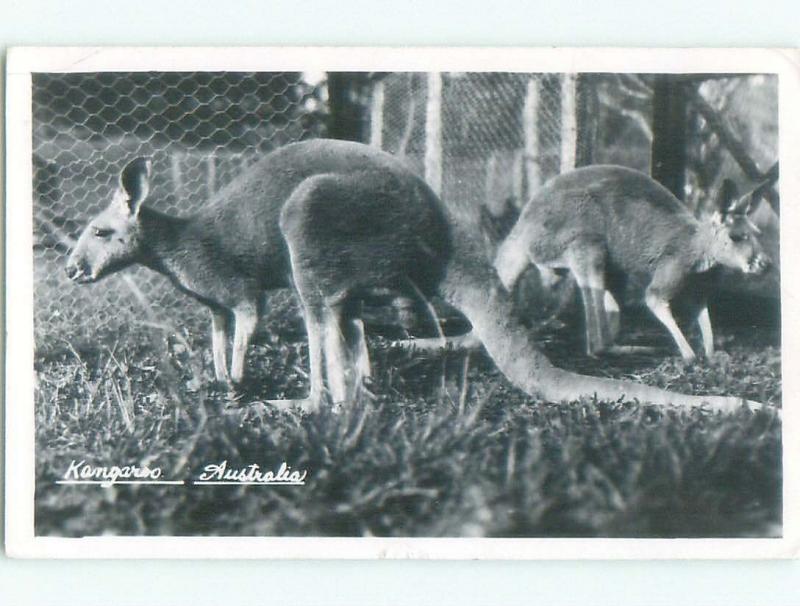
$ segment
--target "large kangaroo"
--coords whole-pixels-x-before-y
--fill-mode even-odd
[[[325,140],[296,143],[274,151],[223,190],[203,210],[188,218],[171,217],[142,204],[149,196],[150,163],[143,159],[134,160],[121,172],[120,183],[108,207],[89,223],[72,253],[66,270],[71,280],[88,283],[131,264],[141,263],[168,276],[178,287],[211,309],[213,358],[217,380],[242,380],[245,352],[259,317],[264,291],[289,285],[291,275],[302,301],[309,342],[311,397],[297,404],[306,409],[315,409],[324,401],[349,401],[359,393],[361,378],[371,372],[359,304],[365,297],[395,291],[421,297],[438,294],[467,316],[475,332],[503,373],[524,392],[554,401],[591,397],[612,400],[624,398],[681,406],[708,405],[715,409],[734,410],[747,401],[733,397],[683,395],[631,382],[579,375],[553,367],[513,316],[510,299],[478,241],[460,227],[430,188],[398,158],[359,143]],[[232,318],[235,329],[230,377],[226,368],[226,343]]]
[[[505,286],[510,289],[529,264],[533,262],[544,276],[556,268],[567,268],[574,274],[584,305],[587,352],[592,355],[609,348],[613,340],[607,321],[606,275],[619,274],[646,283],[645,302],[654,315],[669,331],[685,360],[691,361],[696,355],[674,320],[670,305],[679,296],[688,304],[700,329],[705,353],[710,356],[714,350],[713,335],[706,300],[717,269],[723,266],[755,274],[764,272],[772,263],[757,239],[757,229],[748,218],[751,195],[733,201],[730,187],[724,188],[721,208],[707,220],[700,221],[668,190],[646,175],[628,168],[598,165],[577,169],[554,178],[534,194],[496,256],[495,265]]]

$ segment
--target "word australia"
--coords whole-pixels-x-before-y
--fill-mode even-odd
[[[252,464],[242,468],[233,468],[228,466],[227,460],[220,463],[206,465],[202,474],[198,477],[198,481],[203,482],[241,483],[251,484],[255,483],[272,484],[285,484],[302,485],[307,475],[307,470],[300,471],[296,470],[292,471],[286,462],[282,462],[277,471],[271,470],[262,470],[258,464]]]

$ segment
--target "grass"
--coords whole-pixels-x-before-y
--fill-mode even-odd
[[[263,399],[306,395],[306,351],[303,330],[293,314],[274,314],[249,354],[249,381],[243,398],[233,405],[224,392],[213,388],[207,326],[190,322],[177,331],[146,327],[121,334],[97,335],[94,347],[71,342],[39,352],[36,359],[36,532],[40,535],[270,535],[293,536],[690,537],[775,536],[781,533],[781,424],[772,414],[661,410],[640,403],[580,401],[555,405],[528,397],[511,386],[482,352],[413,356],[390,349],[379,335],[370,338],[376,396],[336,414],[327,411],[305,416],[264,407]],[[780,405],[780,352],[775,330],[728,329],[719,331],[725,350],[712,359],[687,366],[672,355],[669,341],[658,327],[636,318],[626,329],[627,340],[657,342],[665,348],[660,356],[593,359],[580,355],[580,340],[569,330],[551,331],[540,338],[557,364],[591,374],[622,377],[696,393],[733,394]],[[55,485],[73,459],[99,465],[137,464],[161,467],[166,478],[195,479],[205,465],[226,460],[231,467],[259,466],[274,470],[285,460],[292,468],[309,470],[305,486],[116,486],[109,488]]]

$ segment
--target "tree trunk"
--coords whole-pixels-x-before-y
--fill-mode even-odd
[[[653,98],[653,141],[651,153],[651,175],[682,201],[685,196],[685,172],[687,159],[686,142],[687,100],[684,86],[671,75],[660,75],[656,77]]]
[[[425,180],[437,195],[441,195],[442,191],[442,134],[441,113],[442,91],[442,75],[437,72],[430,72],[428,76],[427,98],[425,122]]]
[[[575,168],[576,164],[577,142],[577,105],[576,101],[577,89],[577,74],[563,74],[561,81],[561,151],[560,172],[565,173]]]
[[[364,105],[358,102],[359,94],[365,82],[367,75],[363,73],[337,72],[328,72],[327,82],[328,86],[328,106],[329,110],[328,131],[328,136],[335,139],[342,139],[362,142],[366,140],[367,109]]]

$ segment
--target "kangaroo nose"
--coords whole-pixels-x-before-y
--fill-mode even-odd
[[[768,256],[764,255],[760,255],[755,259],[754,266],[756,272],[760,274],[766,272],[772,265],[772,261]]]
[[[73,265],[67,265],[65,269],[65,272],[68,278],[68,279],[73,280],[77,277],[78,270],[77,266]]]
[[[71,262],[66,266],[65,271],[67,276],[69,280],[75,281],[81,278],[84,274],[84,267],[82,263]]]

